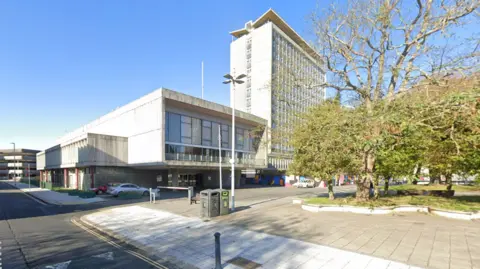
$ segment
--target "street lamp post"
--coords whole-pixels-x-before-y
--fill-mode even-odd
[[[231,170],[231,208],[232,212],[235,211],[235,197],[234,193],[235,181],[235,156],[236,158],[235,151],[235,131],[236,133],[235,126],[235,85],[238,84],[242,84],[245,82],[242,79],[246,77],[246,75],[244,74],[240,74],[239,76],[235,77],[229,74],[227,74],[223,76],[226,80],[222,83],[227,84],[228,84],[232,83],[233,87],[232,104],[232,137]]]
[[[16,152],[15,143],[13,142],[10,143],[13,145],[13,153],[14,163],[14,167],[13,171],[14,171],[13,176],[15,187],[16,185],[16,166],[15,168],[16,158],[15,154]]]
[[[221,126],[222,125],[218,124],[218,137],[219,155],[219,188],[222,189],[223,189],[222,182],[223,178],[222,177],[222,158],[221,141]]]

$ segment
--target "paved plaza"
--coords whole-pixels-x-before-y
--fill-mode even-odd
[[[231,225],[226,225],[212,221],[204,222],[197,218],[185,217],[160,210],[156,210],[138,206],[131,206],[117,208],[88,215],[83,219],[95,226],[109,231],[137,246],[148,250],[151,254],[172,259],[175,264],[183,264],[183,267],[193,267],[209,269],[214,267],[214,239],[213,235],[216,231],[221,233],[222,261],[224,268],[243,268],[236,261],[242,261],[249,264],[250,268],[267,268],[276,269],[299,268],[303,269],[316,268],[368,268],[372,269],[401,268],[415,268],[402,263],[329,247],[265,233],[251,231]]]
[[[120,207],[87,216],[87,220],[98,226],[146,247],[160,255],[165,255],[194,264],[201,268],[211,268],[213,260],[213,232],[222,232],[222,259],[227,268],[238,268],[226,262],[235,257],[240,257],[254,262],[263,268],[440,268],[480,268],[480,222],[455,220],[417,213],[406,213],[380,216],[345,213],[312,213],[301,209],[299,205],[292,205],[292,198],[327,194],[324,189],[297,189],[265,188],[263,189],[245,189],[237,190],[237,212],[226,216],[217,217],[209,222],[203,222],[199,219],[200,205],[191,205],[184,199],[161,199],[155,204],[144,203],[134,207]],[[350,193],[355,190],[350,186],[336,188],[337,194]],[[200,263],[202,256],[206,263]]]
[[[421,267],[434,268],[480,268],[480,221],[474,221],[454,220],[436,216],[414,213],[405,213],[393,215],[367,215],[348,213],[313,213],[301,210],[299,205],[292,205],[288,198],[266,204],[254,206],[248,210],[215,219],[220,223],[233,225],[245,229],[283,236],[317,244],[323,245],[405,263]]]

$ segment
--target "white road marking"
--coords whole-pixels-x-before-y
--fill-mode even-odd
[[[71,262],[71,260],[69,261],[64,262],[51,265],[46,266],[45,268],[48,269],[67,269]]]
[[[108,260],[112,260],[110,261],[114,260],[113,253],[114,252],[108,252],[101,254],[92,256],[92,257],[105,259]]]
[[[168,269],[168,268],[149,258],[141,254],[131,250],[123,248],[123,247],[112,241],[88,227],[87,227],[74,219],[71,219],[71,222],[80,228],[91,234],[101,240],[104,241],[109,244],[118,249],[120,249],[127,253],[140,259],[159,269]]]

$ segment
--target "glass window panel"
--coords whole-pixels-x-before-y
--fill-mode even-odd
[[[211,146],[212,140],[212,127],[211,129],[212,123],[209,121],[204,121],[206,120],[202,121],[202,145]]]
[[[199,145],[201,145],[201,121],[200,119],[192,118],[192,144]]]
[[[230,137],[229,136],[229,126],[227,125],[221,125],[222,133],[221,135],[222,145],[223,148],[228,148],[229,146]]]
[[[181,138],[182,136],[181,142],[191,144],[192,142],[192,128],[191,119],[190,117],[182,116],[181,131]]]
[[[250,138],[250,134],[249,130],[244,130],[244,150],[250,150],[250,141],[249,136]]]
[[[193,154],[196,155],[201,155],[202,153],[202,148],[195,147],[193,150]]]
[[[181,116],[181,119],[182,123],[191,123],[191,117],[185,116]]]
[[[212,124],[212,146],[214,146],[218,147],[219,129],[219,124],[214,122]]]
[[[183,148],[185,148],[185,154],[193,154],[194,152],[194,147],[187,147],[189,146]]]
[[[168,141],[171,142],[181,142],[181,119],[180,115],[172,113],[169,113],[169,122],[168,120],[169,127],[168,125],[169,132]]]
[[[236,128],[235,138],[236,140],[236,147],[240,150],[242,150],[244,145],[244,129],[240,128]]]

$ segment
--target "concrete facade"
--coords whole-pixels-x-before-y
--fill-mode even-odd
[[[229,33],[236,38],[230,45],[230,71],[232,75],[246,74],[245,83],[239,85],[231,86],[231,106],[234,102],[237,109],[265,118],[268,122],[268,167],[273,173],[285,171],[291,162],[293,149],[288,142],[293,131],[293,126],[297,120],[296,115],[323,101],[325,97],[325,89],[321,86],[326,79],[321,56],[276,13],[271,9],[256,20],[247,22],[244,27]]]
[[[36,150],[28,149],[23,149],[0,149],[0,179],[12,179],[14,178],[18,180],[27,179],[29,175],[34,180],[38,174],[35,155],[40,151]]]
[[[157,90],[111,112],[88,124],[60,138],[56,145],[37,154],[38,168],[41,172],[41,179],[55,186],[86,189],[114,182],[128,182],[147,187],[154,187],[158,185],[173,186],[183,186],[194,185],[200,188],[219,187],[219,155],[222,154],[223,178],[224,186],[230,186],[231,133],[231,108],[163,88]],[[236,185],[240,186],[242,182],[240,178],[241,170],[266,168],[265,130],[266,120],[248,113],[236,111],[236,156]],[[221,142],[221,151],[218,149]]]

